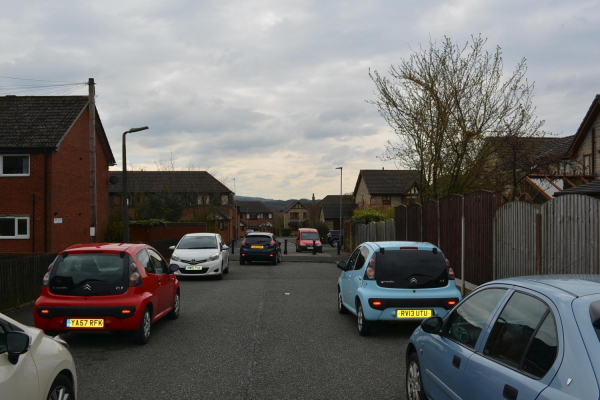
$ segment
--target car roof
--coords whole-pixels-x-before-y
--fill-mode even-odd
[[[218,234],[214,233],[190,233],[188,234],[183,235],[185,236],[215,236]]]
[[[493,281],[493,283],[503,283],[511,285],[520,286],[527,288],[535,288],[539,291],[544,292],[551,292],[555,290],[560,290],[561,292],[570,294],[575,297],[579,297],[596,294],[600,294],[600,275],[588,274],[560,274],[556,275],[525,276],[521,277],[507,278]]]
[[[246,235],[247,236],[272,236],[275,234],[268,232],[253,232]]]
[[[125,251],[133,247],[140,246],[144,246],[144,244],[126,243],[95,243],[91,244],[80,244],[71,246],[63,251],[97,251],[99,250],[111,252],[118,252]]]
[[[373,249],[382,248],[389,250],[398,250],[402,247],[416,247],[420,250],[430,250],[438,247],[428,242],[404,241],[378,241],[376,242],[370,242],[362,243],[370,245]]]
[[[317,229],[313,228],[299,228],[298,231],[305,232],[318,232]]]

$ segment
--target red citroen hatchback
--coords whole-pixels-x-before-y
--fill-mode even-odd
[[[58,255],[44,276],[42,292],[35,304],[34,313],[35,327],[52,332],[85,331],[132,331],[137,342],[143,344],[149,341],[151,324],[166,315],[172,319],[178,318],[180,310],[180,290],[179,283],[166,261],[154,248],[143,244],[91,244],[72,246]]]

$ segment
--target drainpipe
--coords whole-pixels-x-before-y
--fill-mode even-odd
[[[48,173],[48,154],[47,150],[44,150],[44,210],[43,214],[44,226],[44,253],[48,253],[48,239],[47,239],[49,235],[48,228],[47,214],[48,200],[47,201],[48,193],[47,177]]]

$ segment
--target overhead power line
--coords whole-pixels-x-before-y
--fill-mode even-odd
[[[4,76],[0,76],[0,78],[16,80],[32,81],[41,82],[49,82],[62,83],[66,83],[77,84],[82,82],[61,81],[55,80],[44,80],[36,79],[24,78],[20,78]]]

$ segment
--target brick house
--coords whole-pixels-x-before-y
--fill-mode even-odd
[[[89,108],[87,96],[0,96],[0,254],[59,252],[73,244],[90,242],[90,217],[91,213],[90,196],[90,151]],[[98,243],[105,240],[108,217],[108,167],[116,164],[97,110],[95,117],[96,133],[96,210],[97,215],[96,236]]]
[[[328,195],[321,200],[320,205],[320,216],[319,220],[327,225],[330,230],[340,230],[340,195]],[[342,195],[342,220],[351,219],[354,209],[358,206],[354,203],[353,195]]]
[[[416,202],[418,196],[417,183],[419,172],[415,170],[361,170],[358,177],[353,194],[354,200],[356,204],[361,205],[378,204],[384,207],[396,207],[400,205],[407,205]]]
[[[313,204],[296,201],[295,203],[283,212],[284,220],[284,227],[292,230],[292,234],[294,235],[298,228],[301,227],[303,222],[310,220],[311,216],[310,210],[311,210]]]
[[[137,207],[144,199],[162,192],[176,193],[183,203],[183,212],[179,219],[181,221],[209,222],[209,230],[213,230],[220,234],[227,243],[235,236],[235,211],[233,199],[233,192],[211,174],[205,171],[127,171],[129,197],[128,201],[130,218],[137,219]],[[110,171],[110,175],[116,177],[116,183],[107,185],[110,199],[111,214],[118,215],[122,212],[122,171]]]
[[[255,231],[266,232],[274,232],[274,215],[275,211],[260,201],[237,201],[236,204],[239,224],[238,237],[243,237],[246,230],[251,229]]]

